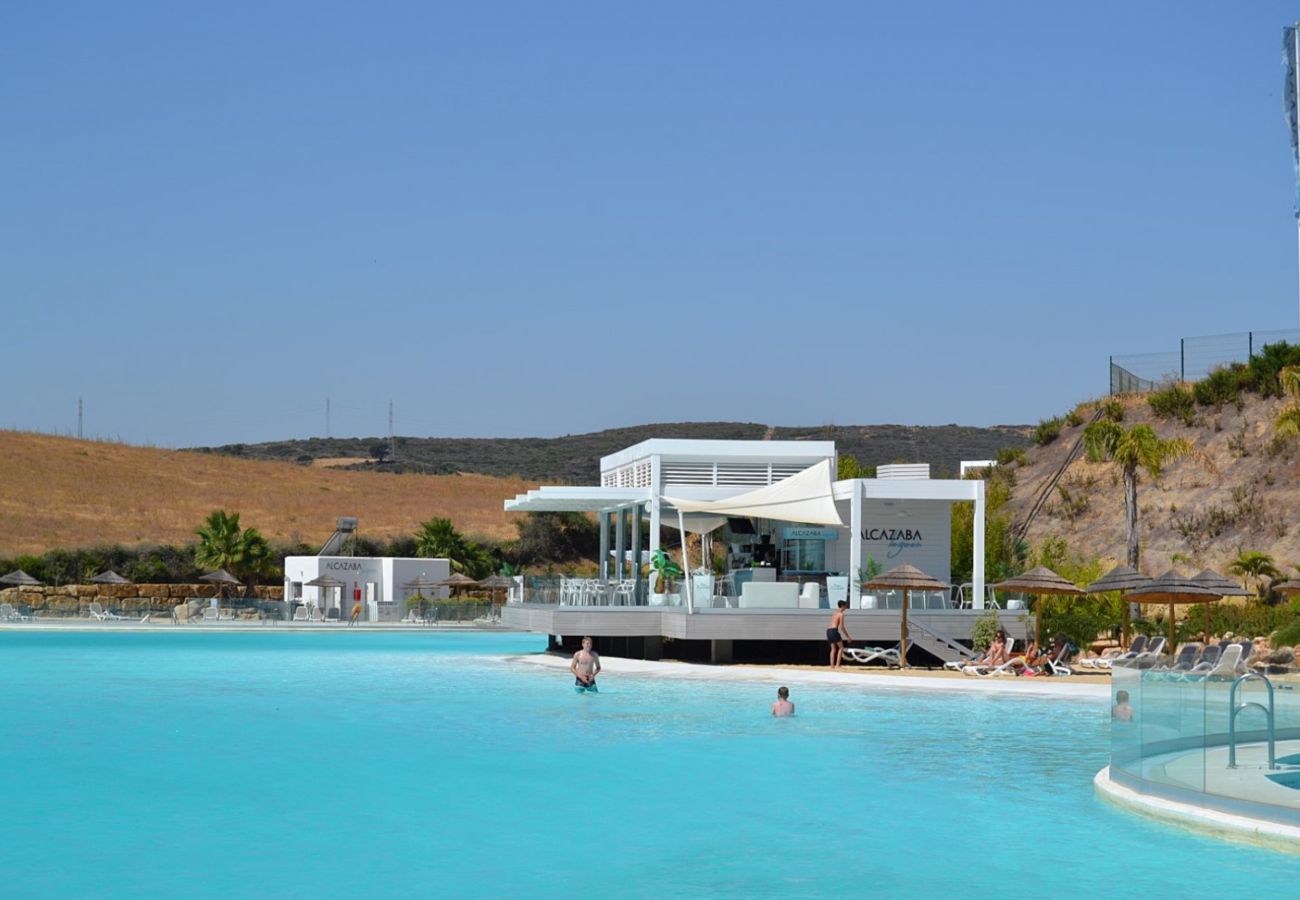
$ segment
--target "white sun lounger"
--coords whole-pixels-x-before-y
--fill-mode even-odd
[[[0,604],[0,621],[29,621],[30,617],[20,613],[10,603]]]
[[[120,615],[107,610],[98,602],[93,601],[89,605],[89,611],[92,617],[99,621],[136,621],[131,617]]]
[[[899,652],[897,648],[890,648],[870,647],[860,648],[846,647],[843,652],[845,658],[850,662],[863,665],[881,661],[888,666],[899,667]]]

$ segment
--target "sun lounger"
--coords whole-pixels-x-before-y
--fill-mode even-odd
[[[853,663],[863,665],[878,662],[882,662],[888,666],[899,667],[899,652],[897,648],[891,648],[869,647],[861,648],[845,647],[843,652],[846,660]]]
[[[1122,664],[1132,668],[1143,669],[1151,669],[1161,664],[1165,657],[1164,651],[1167,640],[1163,637],[1155,637],[1148,642],[1146,651],[1126,660],[1116,660],[1115,665]]]
[[[1147,636],[1138,634],[1132,641],[1128,651],[1111,658],[1099,658],[1093,660],[1096,668],[1109,669],[1116,664],[1123,664],[1135,658],[1147,649]]]
[[[122,621],[135,621],[130,617],[120,615],[107,610],[98,602],[91,602],[89,605],[89,611],[92,617],[99,621],[107,621],[111,620]]]
[[[29,621],[30,617],[20,613],[10,603],[0,604],[0,621]]]

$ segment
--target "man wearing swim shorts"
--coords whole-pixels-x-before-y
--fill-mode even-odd
[[[588,636],[584,636],[581,643],[582,649],[575,654],[571,662],[570,668],[575,678],[575,688],[585,691],[596,692],[596,676],[602,670],[598,654],[592,650],[592,639]]]
[[[845,612],[849,605],[848,600],[840,600],[827,630],[827,639],[830,646],[830,667],[835,668],[841,666],[844,647],[845,643],[852,640],[844,624]]]

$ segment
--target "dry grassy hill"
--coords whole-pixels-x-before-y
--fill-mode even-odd
[[[1138,488],[1140,538],[1144,569],[1156,575],[1169,567],[1175,554],[1188,559],[1194,568],[1209,567],[1219,571],[1243,549],[1270,553],[1280,569],[1300,562],[1300,442],[1274,445],[1272,423],[1281,403],[1247,395],[1242,408],[1198,409],[1194,425],[1155,417],[1144,397],[1126,397],[1124,427],[1146,422],[1163,438],[1185,437],[1195,445],[1196,455],[1171,464],[1158,484],[1143,475]],[[1081,457],[1067,469],[1053,494],[1032,524],[1028,537],[1033,544],[1050,535],[1062,535],[1079,554],[1122,560],[1126,551],[1122,481],[1114,465],[1089,463]],[[1043,483],[1060,467],[1085,426],[1063,427],[1059,438],[1048,446],[1031,448],[1017,472],[1015,494],[1011,505],[1014,519],[1022,520]]]
[[[503,499],[535,486],[522,480],[481,475],[395,475],[345,471],[139,447],[0,430],[0,557],[106,543],[189,543],[195,527],[214,508],[240,512],[242,525],[255,527],[272,540],[324,543],[339,515],[357,515],[362,535],[387,538],[413,534],[419,522],[436,515],[451,518],[461,532],[504,538],[515,536],[514,517],[502,511]]]

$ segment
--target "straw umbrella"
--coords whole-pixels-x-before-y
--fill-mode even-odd
[[[22,587],[36,586],[41,586],[43,583],[31,576],[22,569],[19,569],[0,577],[0,584],[8,585],[14,587],[17,596],[16,599],[21,603],[21,591]]]
[[[320,589],[322,597],[326,597],[326,602],[323,607],[320,614],[324,617],[325,611],[329,607],[328,596],[325,592],[332,589],[340,589],[346,587],[346,582],[332,577],[328,575],[320,575],[309,581],[305,582],[305,586],[312,586]]]
[[[449,588],[453,592],[458,589],[463,589],[472,586],[478,586],[479,582],[460,573],[454,573],[447,578],[437,582],[437,586],[444,586]]]
[[[224,594],[225,587],[228,585],[242,585],[242,582],[222,567],[216,570],[200,576],[200,579],[218,585],[218,607],[220,604],[220,600]]]
[[[92,584],[100,584],[123,585],[132,583],[129,580],[112,570],[107,571],[88,578],[88,582]]]
[[[1273,585],[1271,590],[1284,595],[1300,594],[1300,580],[1292,579]]]
[[[1021,591],[1034,594],[1039,597],[1035,609],[1037,641],[1041,647],[1043,637],[1042,614],[1043,595],[1077,596],[1085,593],[1079,588],[1043,565],[994,585],[995,589],[1007,591]]]
[[[1152,579],[1125,565],[1119,565],[1101,578],[1085,587],[1084,592],[1089,594],[1113,592],[1125,593],[1145,587],[1151,583]],[[1128,601],[1121,603],[1122,613],[1121,646],[1126,650],[1129,645],[1129,610]]]
[[[1171,569],[1155,579],[1148,585],[1129,592],[1127,596],[1133,601],[1145,604],[1152,603],[1169,604],[1169,631],[1168,646],[1171,653],[1175,644],[1174,608],[1175,604],[1200,603],[1207,603],[1219,600],[1223,595],[1213,589],[1203,586]]]
[[[480,586],[488,588],[495,603],[495,595],[497,590],[508,590],[514,586],[514,581],[510,578],[499,575],[493,575],[480,582]]]
[[[1252,596],[1253,592],[1234,581],[1216,572],[1207,569],[1202,571],[1192,578],[1192,581],[1215,592],[1222,597],[1233,596]],[[1205,630],[1208,637],[1210,629],[1210,619],[1208,603],[1205,607]]]
[[[908,630],[908,597],[910,590],[946,590],[949,586],[935,579],[909,564],[902,564],[872,579],[863,586],[869,589],[888,590],[903,590],[900,645],[899,650],[900,668],[907,668]]]

